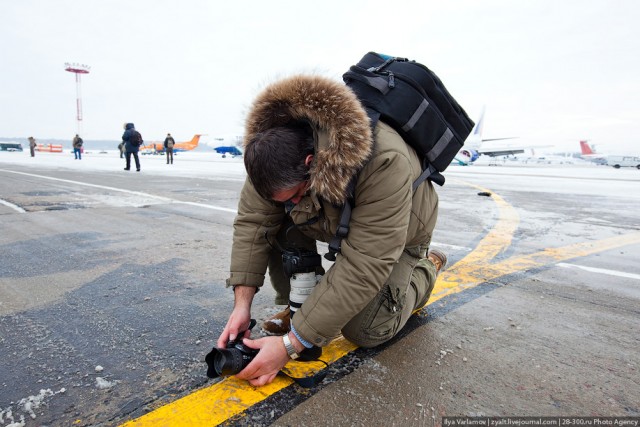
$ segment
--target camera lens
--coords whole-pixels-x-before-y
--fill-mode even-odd
[[[245,367],[243,354],[238,349],[221,349],[214,361],[215,368],[219,375],[224,376],[233,375],[239,372]]]
[[[215,378],[221,376],[227,376],[234,375],[244,369],[251,361],[255,357],[256,351],[249,349],[244,349],[233,348],[223,349],[215,348],[206,356],[205,360],[208,365],[207,376],[210,378]]]
[[[216,378],[222,376],[234,375],[244,369],[253,359],[259,352],[244,345],[241,341],[246,331],[242,331],[237,335],[241,338],[232,341],[228,341],[225,349],[215,347],[206,355],[205,360],[207,364],[207,377],[212,378]],[[250,323],[247,330],[251,330],[256,324],[256,319],[250,319]]]

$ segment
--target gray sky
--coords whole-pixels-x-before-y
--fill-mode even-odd
[[[145,0],[61,1],[9,0],[0,3],[0,50],[3,59],[0,68],[0,137],[72,138],[76,131],[76,96],[74,75],[64,71],[65,61],[91,65],[91,73],[82,77],[85,139],[120,139],[123,122],[132,120],[147,140],[161,140],[168,131],[182,141],[197,133],[205,133],[211,137],[242,133],[244,114],[257,91],[272,80],[298,72],[312,72],[337,78],[369,50],[415,59],[432,68],[474,120],[486,104],[484,137],[520,136],[510,144],[555,144],[560,148],[578,150],[578,139],[588,138],[602,152],[632,151],[638,154],[640,115],[640,2],[608,0],[472,1],[413,0],[235,1],[222,3],[208,0],[180,1]]]

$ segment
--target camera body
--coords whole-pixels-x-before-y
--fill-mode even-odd
[[[322,258],[317,252],[296,248],[282,250],[282,257],[284,273],[289,278],[291,286],[290,301],[291,318],[313,290],[322,277],[322,265]],[[243,344],[242,339],[244,332],[239,333],[236,340],[228,341],[224,349],[215,347],[206,355],[205,360],[208,366],[207,377],[212,378],[234,375],[243,370],[257,355],[259,351],[250,348]],[[315,346],[310,349],[305,349],[301,354],[300,361],[311,360],[317,360],[321,354],[321,348]],[[251,319],[249,330],[255,326],[255,320]]]
[[[282,255],[283,267],[285,275],[290,278],[297,273],[301,273],[316,272],[317,268],[321,266],[321,257],[317,252],[300,249],[288,249],[283,250]]]
[[[258,354],[258,350],[252,349],[242,343],[242,333],[238,339],[228,342],[225,349],[222,349],[214,347],[211,352],[204,358],[208,366],[207,375],[210,378],[216,378],[222,376],[227,376],[234,375],[244,369],[253,359]]]

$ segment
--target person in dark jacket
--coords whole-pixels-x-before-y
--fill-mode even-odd
[[[75,159],[81,159],[83,141],[82,139],[77,133],[73,139],[72,143]]]
[[[138,153],[141,143],[134,143],[134,136],[137,132],[135,128],[133,123],[127,123],[124,125],[125,131],[122,136],[122,139],[125,145],[126,167],[123,169],[129,172],[130,168],[131,156],[133,154],[136,166],[136,169],[139,173],[140,169],[140,163]]]
[[[30,136],[28,139],[29,143],[30,151],[31,158],[35,156],[35,149],[37,145],[36,141],[34,137]]]
[[[175,141],[169,132],[167,136],[164,141],[164,145],[166,156],[167,165],[168,164],[173,164],[173,153],[175,142]]]

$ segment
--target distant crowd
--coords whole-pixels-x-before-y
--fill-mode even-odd
[[[122,136],[122,141],[118,146],[120,157],[125,159],[125,171],[130,171],[131,167],[131,157],[133,157],[137,173],[141,171],[139,152],[140,148],[144,143],[141,133],[135,129],[134,123],[124,123],[124,132]],[[166,155],[166,164],[173,164],[174,158],[174,149],[176,142],[170,133],[168,132],[163,144],[164,149],[163,151]],[[72,146],[75,160],[81,160],[84,150],[83,146],[84,142],[81,136],[77,133],[72,140]],[[38,149],[38,143],[34,137],[30,136],[28,140],[31,157],[35,157],[35,151],[44,151],[44,149]],[[57,152],[62,152],[62,144],[60,146],[49,144],[46,151]]]

